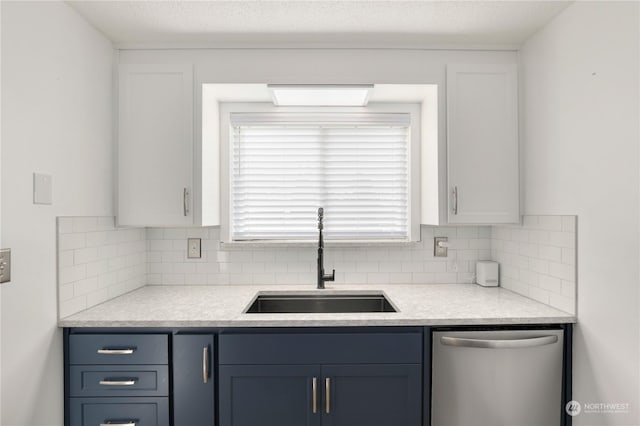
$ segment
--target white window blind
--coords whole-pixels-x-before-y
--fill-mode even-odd
[[[231,117],[232,158],[231,201],[231,240],[301,240],[317,238],[317,208],[324,207],[324,234],[327,239],[366,240],[408,240],[410,236],[409,142],[410,115],[398,113],[344,113],[322,114],[296,113],[233,113]]]

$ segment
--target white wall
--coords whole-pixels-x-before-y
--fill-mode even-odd
[[[576,425],[640,425],[639,402],[639,270],[639,126],[638,121],[639,57],[638,2],[577,2],[570,6],[545,28],[527,42],[522,50],[524,106],[524,164],[525,214],[578,214],[578,323],[574,337],[574,399],[583,403],[583,413],[574,419]],[[630,403],[629,414],[584,414],[584,403]]]
[[[56,215],[112,215],[112,74],[113,50],[110,43],[65,4],[60,2],[2,2],[2,204],[2,244],[12,248],[13,261],[12,282],[2,286],[1,326],[2,350],[2,417],[0,423],[4,426],[63,425],[62,332],[57,328],[56,277]],[[32,174],[35,170],[53,175],[53,206],[32,205]]]

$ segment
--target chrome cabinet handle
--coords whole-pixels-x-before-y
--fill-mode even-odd
[[[325,378],[325,411],[328,415],[331,411],[331,379],[329,378]]]
[[[138,379],[135,379],[131,378],[133,379],[119,380],[103,380],[99,381],[99,384],[103,386],[131,386],[135,385]]]
[[[134,353],[136,349],[134,348],[119,349],[115,349],[103,348],[104,349],[99,349],[97,350],[97,354],[110,355],[129,355]]]
[[[453,214],[456,215],[458,214],[458,190],[457,186],[454,186],[452,191],[453,193],[453,203],[454,201],[453,210]]]
[[[184,216],[187,216],[189,213],[188,199],[189,193],[188,189],[186,187],[184,188],[183,189],[183,212]]]
[[[317,377],[313,377],[312,380],[312,410],[313,414],[317,414]]]
[[[557,335],[550,335],[546,336],[536,337],[531,338],[503,340],[495,339],[484,339],[462,338],[443,336],[440,338],[440,342],[445,345],[462,347],[483,348],[503,349],[537,347],[555,343],[559,340]]]
[[[202,364],[203,382],[204,384],[208,383],[209,371],[209,351],[208,346],[203,347]]]
[[[120,421],[114,422],[108,421],[105,423],[100,423],[100,425],[98,426],[135,426],[137,425],[137,421]]]

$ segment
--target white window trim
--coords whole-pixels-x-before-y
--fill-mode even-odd
[[[286,240],[232,241],[230,231],[231,208],[230,197],[230,189],[231,151],[230,140],[231,122],[230,117],[232,113],[267,112],[330,112],[407,113],[411,115],[409,162],[409,209],[410,213],[409,234],[409,240],[404,241],[398,240],[326,240],[327,245],[342,246],[384,246],[413,245],[420,241],[421,203],[421,140],[421,105],[417,103],[371,103],[366,107],[276,107],[270,103],[229,103],[219,103],[220,119],[220,235],[222,245],[230,248],[234,247],[297,246],[309,246],[312,242],[305,240]]]

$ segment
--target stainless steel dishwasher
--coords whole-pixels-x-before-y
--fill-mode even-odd
[[[433,331],[432,402],[432,426],[557,426],[561,424],[562,410],[563,344],[563,329],[541,329],[537,330],[440,331]]]

